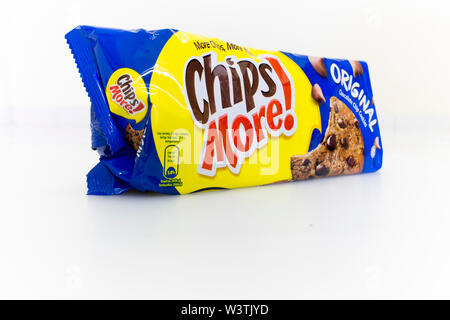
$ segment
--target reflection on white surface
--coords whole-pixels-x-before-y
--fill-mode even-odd
[[[377,173],[224,191],[217,191],[178,196],[131,192],[121,196],[86,196],[84,175],[97,161],[97,155],[89,149],[89,127],[77,128],[2,127],[0,131],[2,156],[0,160],[2,171],[0,190],[0,297],[35,298],[392,298],[449,297],[450,275],[449,236],[450,222],[447,184],[450,174],[446,167],[450,153],[450,130],[439,128],[419,131],[406,128],[402,122],[387,121],[382,136],[385,157],[383,168]]]

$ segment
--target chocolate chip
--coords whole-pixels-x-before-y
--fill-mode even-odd
[[[347,161],[347,164],[351,167],[353,167],[355,165],[355,161],[353,157],[354,156],[349,156],[346,161]]]
[[[323,94],[322,90],[318,84],[314,84],[312,88],[311,94],[313,99],[319,103],[319,104],[322,103],[326,102],[326,100]]]
[[[312,162],[308,159],[305,159],[302,164],[302,166],[306,167],[307,166]]]
[[[338,124],[340,128],[344,129],[345,127],[346,129],[346,125],[343,119],[341,118],[340,117],[337,121]]]
[[[229,65],[233,65],[234,63],[232,59],[231,58],[227,58],[226,61]]]
[[[324,59],[320,57],[316,57],[310,56],[308,58],[311,64],[314,69],[321,77],[326,78],[327,76],[327,72],[324,63]]]
[[[348,149],[349,145],[348,146],[348,141],[346,137],[345,137],[341,140],[341,144],[344,149]]]
[[[326,141],[327,148],[331,151],[333,151],[336,147],[336,136],[333,134],[331,135],[327,138],[327,143]]]
[[[339,113],[339,109],[337,104],[336,101],[333,105],[335,113]]]
[[[329,169],[323,164],[318,164],[316,167],[315,175],[318,176],[325,176],[329,173]]]
[[[351,60],[349,61],[352,67],[353,71],[353,76],[355,77],[363,74],[363,70],[362,66],[359,61]]]
[[[374,145],[377,149],[381,149],[381,148],[379,140],[379,137],[377,136],[374,140],[373,146]]]
[[[354,123],[355,127],[359,129],[360,128],[359,123],[360,122],[356,119],[355,118]]]

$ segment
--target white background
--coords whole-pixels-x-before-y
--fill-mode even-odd
[[[9,1],[1,5],[0,18],[0,298],[450,298],[450,211],[449,207],[450,105],[448,95],[450,91],[450,6],[448,1],[179,1],[42,1]],[[97,154],[90,150],[89,101],[64,38],[65,33],[80,24],[122,28],[156,29],[169,27],[220,38],[249,46],[331,57],[366,60],[370,68],[385,155],[383,168],[378,173],[237,190],[175,196],[131,193],[113,197],[86,197],[85,174],[97,161]]]

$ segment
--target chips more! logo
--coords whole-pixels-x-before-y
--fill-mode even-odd
[[[122,117],[139,122],[144,118],[148,109],[148,91],[144,81],[139,73],[132,69],[128,68],[122,68],[115,71],[110,77],[105,90],[109,106],[111,112]]]
[[[276,137],[283,135],[290,136],[296,131],[297,122],[294,110],[294,86],[291,77],[277,57],[268,55],[258,56],[258,62],[247,59],[238,59],[233,56],[226,57],[224,62],[218,62],[215,52],[210,52],[198,57],[193,57],[186,63],[184,73],[184,94],[195,125],[204,130],[202,155],[197,168],[199,173],[208,176],[215,176],[217,168],[227,166],[233,173],[238,174],[245,158],[249,157],[257,150],[265,146],[269,140],[269,135]]]
[[[112,96],[112,100],[122,107],[131,115],[137,112],[144,110],[145,106],[143,102],[138,99],[137,98],[133,85],[134,82],[130,74],[124,74],[118,78],[116,84],[109,86],[109,90]]]

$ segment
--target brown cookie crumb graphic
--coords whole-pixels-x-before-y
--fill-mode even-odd
[[[314,84],[312,88],[311,95],[314,100],[320,104],[326,102],[325,98],[323,94],[322,90],[318,84]]]
[[[315,149],[304,155],[296,155],[291,157],[291,171],[293,180],[301,180],[318,177],[332,176],[357,173],[361,172],[364,164],[364,145],[361,132],[358,121],[352,111],[341,101],[335,97],[330,97],[330,113],[328,126],[321,144],[318,145]]]
[[[349,60],[350,63],[352,67],[353,71],[353,76],[355,77],[363,74],[363,69],[361,63],[358,61],[353,60]]]
[[[144,134],[145,129],[139,130],[134,130],[130,124],[128,124],[125,131],[126,133],[126,139],[131,146],[137,151],[141,143],[142,138]]]
[[[308,58],[313,68],[321,77],[326,78],[327,76],[327,72],[324,63],[324,58],[320,57],[308,56]]]

